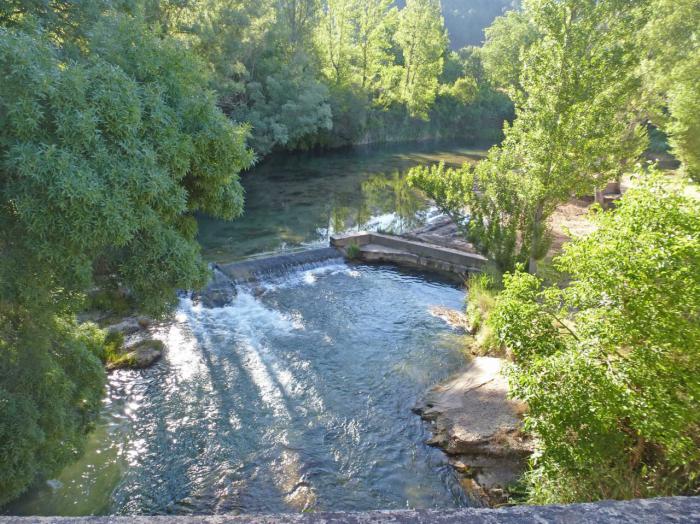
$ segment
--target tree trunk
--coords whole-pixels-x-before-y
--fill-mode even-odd
[[[600,187],[596,187],[594,191],[594,202],[598,204],[604,209],[605,209],[605,199],[604,190],[599,188]]]
[[[532,235],[530,251],[530,256],[528,266],[528,272],[534,275],[537,271],[537,260],[536,256],[541,238],[542,234],[542,230],[541,225],[543,217],[544,203],[540,200],[537,205],[535,210],[532,227]]]

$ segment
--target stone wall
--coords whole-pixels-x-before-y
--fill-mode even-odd
[[[498,509],[483,509],[469,508],[454,510],[410,510],[355,512],[325,512],[298,514],[228,516],[227,515],[207,516],[110,517],[0,517],[0,524],[27,524],[31,523],[48,524],[144,524],[148,523],[163,524],[240,524],[244,523],[261,524],[295,523],[302,524],[338,524],[343,523],[358,524],[397,523],[416,524],[451,523],[478,524],[554,523],[569,524],[617,524],[626,523],[663,524],[700,523],[700,497],[672,497],[666,498],[626,501],[611,501],[583,504],[540,506],[520,506]]]

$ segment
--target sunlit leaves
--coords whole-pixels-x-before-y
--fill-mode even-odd
[[[640,154],[645,144],[644,131],[639,127],[633,105],[639,90],[638,68],[639,58],[634,52],[634,25],[627,17],[631,6],[623,0],[589,1],[534,0],[526,3],[524,11],[500,19],[488,34],[489,39],[483,53],[487,70],[493,79],[507,89],[516,106],[516,117],[512,125],[505,128],[505,141],[493,149],[481,170],[494,176],[482,178],[481,190],[488,193],[490,185],[502,185],[501,179],[513,181],[508,190],[495,192],[504,201],[495,203],[502,209],[509,209],[514,202],[522,202],[512,210],[522,216],[515,224],[518,242],[504,259],[508,268],[518,259],[517,250],[527,249],[529,253],[529,270],[535,272],[537,260],[546,254],[548,247],[547,219],[558,205],[577,195],[588,193],[622,174],[626,166]],[[517,58],[519,65],[514,69],[511,62]]]
[[[252,162],[252,154],[245,145],[249,127],[235,124],[216,107],[214,95],[207,89],[207,72],[199,61],[172,39],[155,36],[139,18],[105,12],[98,22],[65,35],[69,26],[60,25],[61,34],[85,47],[83,55],[56,44],[58,30],[48,18],[46,31],[35,24],[25,30],[0,28],[0,296],[0,505],[21,492],[37,477],[52,475],[79,454],[87,431],[99,408],[105,374],[98,357],[105,334],[88,324],[79,326],[73,318],[99,275],[101,285],[126,290],[144,310],[158,314],[174,303],[177,289],[196,287],[206,281],[208,271],[200,256],[193,213],[201,211],[228,219],[242,214],[244,197],[237,173]],[[56,14],[61,22],[73,21],[70,9]],[[46,9],[61,8],[61,2],[50,2]]]
[[[534,502],[558,502],[690,493],[696,489],[700,464],[697,435],[700,418],[697,408],[700,397],[700,206],[699,202],[665,186],[660,178],[652,178],[626,193],[616,211],[596,215],[597,230],[569,244],[555,263],[572,278],[568,288],[544,288],[537,277],[519,272],[507,276],[489,322],[515,360],[510,372],[512,393],[529,403],[526,425],[537,437],[538,448],[528,480]]]

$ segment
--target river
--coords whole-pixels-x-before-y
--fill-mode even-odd
[[[383,266],[349,264],[339,259],[317,268],[297,268],[282,276],[241,288],[230,306],[208,309],[183,297],[173,320],[153,328],[169,349],[161,362],[146,370],[121,370],[110,374],[103,412],[83,456],[54,479],[40,483],[5,511],[10,514],[41,515],[136,514],[198,514],[453,507],[470,505],[443,453],[424,444],[430,430],[410,409],[427,389],[455,372],[464,362],[462,339],[430,311],[437,307],[463,308],[464,289],[434,277]],[[269,161],[243,176],[247,197],[247,214],[233,224],[202,218],[200,238],[206,258],[221,263],[253,255],[326,243],[332,231],[365,228],[399,231],[426,222],[435,212],[424,196],[405,185],[406,168],[439,161],[453,164],[478,158],[480,150],[462,147],[406,146],[375,152],[361,150],[318,156],[288,156]]]
[[[381,149],[359,148],[323,154],[289,155],[272,158],[244,175],[242,181],[246,194],[245,214],[239,219],[230,222],[201,217],[199,239],[206,260],[224,263],[264,253],[282,251],[302,247],[326,246],[332,232],[356,230],[381,230],[398,233],[425,223],[436,211],[419,191],[408,187],[405,174],[413,166],[443,163],[452,167],[483,158],[486,145],[426,144],[397,145]]]

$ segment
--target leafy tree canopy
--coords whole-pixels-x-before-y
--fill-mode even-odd
[[[127,288],[143,309],[158,314],[174,301],[176,289],[199,287],[206,281],[207,271],[198,251],[194,213],[199,211],[231,219],[243,212],[243,193],[236,174],[253,159],[245,144],[247,127],[234,124],[217,109],[214,96],[207,88],[207,74],[199,61],[174,40],[154,35],[139,18],[105,12],[88,28],[67,29],[84,21],[60,10],[54,16],[29,16],[12,19],[11,28],[0,27],[0,324],[0,469],[0,504],[19,494],[38,475],[52,475],[76,455],[99,406],[104,375],[99,359],[104,334],[75,322],[74,314],[99,275],[101,285]],[[47,3],[47,10],[63,8],[63,3]],[[60,46],[61,38],[70,48]]]
[[[669,135],[673,153],[681,161],[684,171],[696,181],[700,181],[700,91],[698,87],[700,72],[700,0],[651,0],[644,14],[646,25],[639,35],[640,52],[644,58],[642,68],[647,93],[650,97],[652,120],[663,128]]]
[[[543,288],[539,278],[519,271],[505,276],[504,287],[488,320],[515,361],[509,374],[513,394],[529,404],[525,427],[535,434],[538,448],[532,459],[532,470],[527,477],[533,502],[546,503],[693,493],[698,487],[700,460],[698,444],[700,377],[700,202],[671,188],[659,177],[644,178],[638,187],[627,192],[614,212],[595,214],[596,231],[569,244],[555,264],[572,279],[566,288]]]
[[[462,211],[472,214],[470,234],[472,240],[485,246],[504,269],[512,269],[516,263],[529,259],[529,270],[534,273],[538,260],[547,253],[549,241],[547,220],[557,206],[577,194],[585,194],[621,175],[627,164],[641,153],[645,144],[644,130],[638,125],[634,106],[640,86],[638,75],[639,58],[635,51],[634,32],[638,22],[633,3],[625,0],[586,1],[532,0],[525,3],[524,12],[503,18],[489,35],[495,38],[481,53],[486,71],[506,86],[515,104],[515,121],[504,128],[505,140],[490,151],[487,159],[477,167],[477,180],[462,177],[469,186],[462,189]],[[518,41],[537,37],[529,44],[522,43],[517,53],[519,64],[517,71],[505,63],[513,58],[508,27],[520,27]],[[415,180],[430,192],[441,184],[439,172]],[[474,188],[480,194],[470,195]]]

